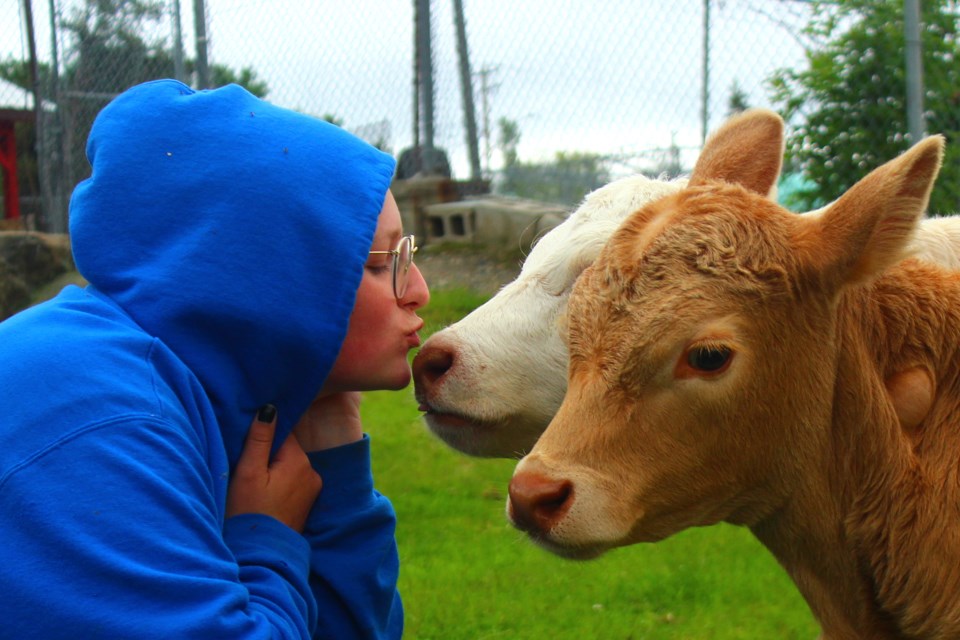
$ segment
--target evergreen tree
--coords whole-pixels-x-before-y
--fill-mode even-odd
[[[902,152],[912,144],[907,135],[905,44],[902,0],[847,0],[843,3],[820,1],[812,3],[813,16],[804,33],[818,44],[807,51],[807,69],[778,71],[772,79],[775,100],[794,127],[787,144],[788,161],[796,164],[815,187],[804,194],[806,209],[833,200],[872,169]],[[958,3],[954,0],[925,0],[921,5],[925,113],[927,132],[944,134],[948,139],[946,159],[933,193],[930,208],[932,212],[949,213],[957,211],[960,198],[960,66],[958,62]]]

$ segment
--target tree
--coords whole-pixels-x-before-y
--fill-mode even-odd
[[[598,154],[586,152],[568,152],[560,151],[555,154],[553,161],[541,162],[516,162],[504,168],[498,190],[501,193],[571,206],[578,204],[586,194],[608,183],[610,179],[605,158]]]
[[[737,80],[733,80],[728,101],[728,108],[727,113],[728,117],[743,112],[749,108],[748,95],[742,88]]]
[[[655,161],[652,168],[642,172],[653,179],[673,179],[685,174],[681,159],[681,150],[677,144],[675,134],[672,134],[670,145],[665,148],[657,150],[659,157]]]
[[[231,84],[237,84],[245,88],[254,95],[261,98],[265,98],[269,92],[267,82],[258,78],[256,71],[250,67],[242,67],[238,73],[224,65],[216,64],[210,66],[211,84],[214,88]],[[185,65],[188,71],[192,71],[195,66],[194,60],[188,60]]]
[[[73,91],[112,94],[148,78],[162,77],[169,57],[164,50],[162,40],[157,36],[147,42],[143,34],[155,29],[163,16],[164,3],[157,0],[87,0],[72,11],[62,22],[63,28],[72,36],[71,43],[66,52],[66,83]]]
[[[872,169],[902,152],[912,143],[907,137],[906,105],[905,48],[902,0],[847,0],[843,3],[816,1],[812,4],[812,19],[803,33],[819,46],[807,49],[807,68],[800,70],[779,70],[771,79],[774,100],[795,128],[787,143],[787,161],[800,169],[813,188],[800,194],[806,209],[834,199]],[[956,0],[926,0],[922,5],[922,41],[927,131],[944,134],[948,139],[946,160],[931,199],[931,211],[946,213],[957,211],[960,188],[960,126],[957,115],[960,104],[960,66],[958,62],[958,8]]]
[[[502,117],[499,121],[499,145],[504,158],[504,164],[496,189],[500,193],[572,206],[578,204],[587,193],[609,182],[609,173],[605,158],[599,154],[584,152],[557,152],[552,162],[520,162],[517,149],[521,134],[518,124],[512,120]]]
[[[71,4],[71,9],[60,21],[64,45],[64,69],[55,88],[50,64],[39,63],[39,81],[46,101],[50,104],[59,99],[55,111],[45,110],[43,162],[50,165],[45,180],[59,183],[54,190],[68,194],[76,182],[88,174],[89,167],[85,159],[84,147],[95,116],[116,95],[136,84],[150,80],[174,76],[174,61],[169,45],[161,36],[168,6],[167,0],[84,0]],[[22,193],[37,193],[39,169],[36,152],[37,128],[31,123],[17,126],[18,168]],[[265,97],[269,91],[267,85],[250,66],[236,71],[222,64],[210,66],[211,85],[215,87],[231,83],[240,84],[259,97]],[[31,91],[33,87],[27,62],[11,58],[0,61],[0,77]],[[196,61],[184,60],[185,71],[192,74]]]
[[[174,76],[174,60],[168,44],[160,34],[168,3],[164,0],[84,0],[61,22],[69,37],[67,41],[65,71],[62,83],[68,89],[61,98],[61,110],[64,120],[64,133],[72,138],[63,146],[69,150],[68,181],[71,185],[88,174],[89,168],[84,159],[83,147],[96,114],[116,95],[132,86],[146,81]],[[224,65],[211,65],[211,82],[214,87],[232,83],[240,84],[259,97],[265,97],[269,89],[252,68],[246,67],[237,72]],[[190,73],[195,66],[194,60],[187,60],[184,67]]]
[[[503,155],[503,164],[506,169],[516,164],[518,160],[517,149],[521,136],[519,126],[517,122],[501,116],[498,122],[499,133],[498,142]]]

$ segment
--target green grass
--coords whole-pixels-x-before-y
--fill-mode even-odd
[[[397,535],[401,559],[400,587],[406,610],[406,640],[721,639],[813,639],[819,630],[802,598],[776,561],[745,529],[726,525],[689,530],[665,541],[615,550],[596,560],[578,563],[560,559],[538,548],[507,524],[503,508],[514,461],[472,459],[448,448],[427,432],[410,390],[366,394],[363,405],[365,424],[374,441],[374,465],[378,488],[392,499],[399,518]],[[425,335],[458,318],[484,300],[466,290],[434,291],[431,306],[422,313],[428,322]]]

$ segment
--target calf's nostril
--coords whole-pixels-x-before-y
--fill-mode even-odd
[[[557,480],[533,473],[517,473],[511,480],[509,487],[509,504],[510,514],[515,526],[524,531],[541,534],[548,532],[565,516],[573,501],[573,484],[567,480]]]
[[[449,349],[425,345],[413,360],[413,372],[415,383],[419,386],[429,386],[435,383],[446,374],[453,365],[454,361],[454,353]]]

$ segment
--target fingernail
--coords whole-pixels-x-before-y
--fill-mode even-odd
[[[267,404],[260,408],[257,414],[257,421],[264,423],[271,423],[276,416],[277,411],[275,406],[271,404]]]

